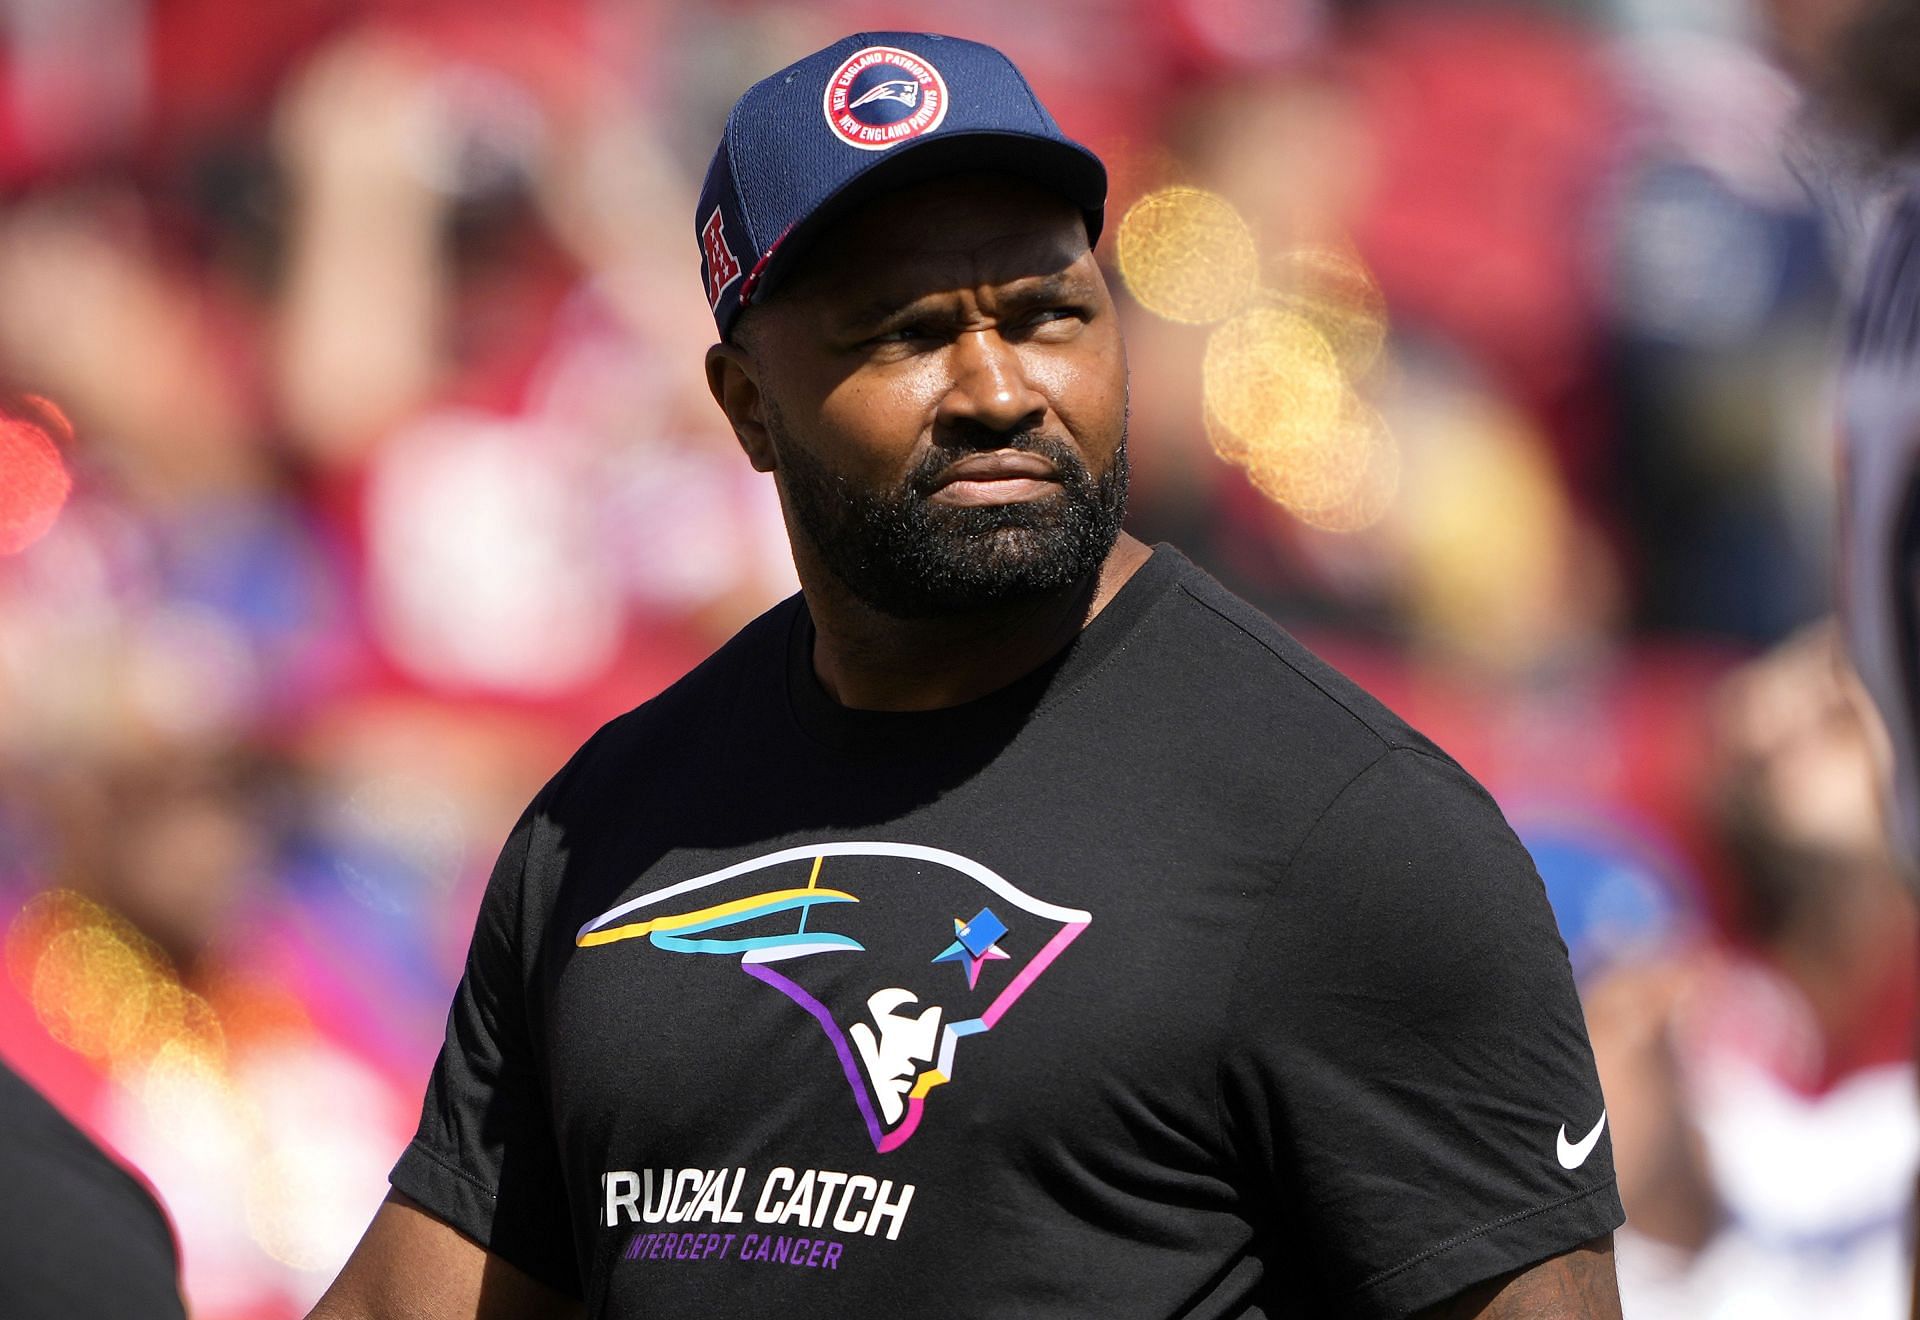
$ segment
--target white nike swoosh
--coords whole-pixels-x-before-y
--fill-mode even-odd
[[[1605,1126],[1607,1115],[1604,1108],[1599,1119],[1589,1133],[1577,1143],[1569,1143],[1564,1124],[1560,1127],[1557,1138],[1557,1156],[1561,1167],[1570,1171],[1581,1168],[1595,1147]]]

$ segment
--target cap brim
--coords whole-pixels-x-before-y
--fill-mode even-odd
[[[975,172],[1007,174],[1029,180],[1061,194],[1081,210],[1087,226],[1089,247],[1096,242],[1103,226],[1107,184],[1106,168],[1090,151],[1057,138],[996,130],[942,134],[897,146],[830,195],[776,243],[752,285],[750,303],[764,302],[802,263],[807,247],[835,220],[849,213],[856,205],[875,196],[943,176]]]

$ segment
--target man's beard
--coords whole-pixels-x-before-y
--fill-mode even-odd
[[[982,506],[942,505],[930,499],[942,471],[983,447],[935,449],[894,490],[859,490],[796,443],[776,410],[766,417],[776,446],[789,512],[828,570],[869,607],[898,618],[919,619],[977,612],[1051,594],[1092,579],[1118,538],[1129,485],[1125,427],[1108,471],[1095,480],[1072,447],[1056,436],[1033,431],[998,437],[991,448],[1020,450],[1047,458],[1056,468],[1061,489],[1037,500]]]

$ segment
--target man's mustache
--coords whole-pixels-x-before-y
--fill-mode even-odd
[[[907,488],[917,497],[925,499],[939,488],[941,478],[952,465],[964,459],[983,452],[1002,450],[1032,453],[1050,461],[1058,472],[1062,485],[1068,489],[1083,489],[1091,483],[1090,474],[1076,449],[1061,437],[1046,432],[1028,431],[996,437],[994,443],[936,447],[918,463],[908,477]]]

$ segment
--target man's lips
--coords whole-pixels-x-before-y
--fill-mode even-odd
[[[1061,483],[1056,465],[1040,455],[1025,451],[1002,450],[968,456],[952,464],[941,473],[930,500],[955,505],[983,505],[1012,503],[1039,498]]]

